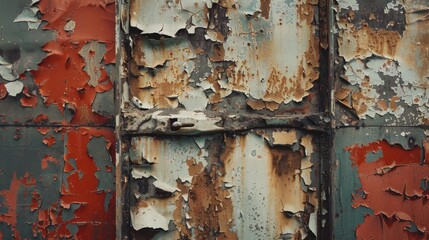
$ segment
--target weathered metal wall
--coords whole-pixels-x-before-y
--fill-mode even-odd
[[[313,239],[324,230],[327,213],[324,202],[327,193],[321,183],[321,160],[327,156],[319,154],[322,148],[326,150],[325,133],[329,131],[329,119],[326,114],[328,90],[321,90],[327,78],[319,70],[327,43],[320,36],[321,28],[319,10],[323,9],[317,1],[285,1],[281,0],[261,1],[167,1],[133,0],[120,5],[118,51],[124,54],[119,56],[121,83],[122,111],[120,120],[121,134],[122,186],[121,184],[123,224],[118,237],[128,236],[135,239]]]
[[[337,190],[333,215],[336,239],[429,239],[429,221],[428,186],[429,173],[427,150],[428,100],[427,95],[429,71],[429,44],[428,19],[429,5],[428,1],[388,0],[377,1],[357,0],[337,0],[335,20],[336,74],[336,123],[339,128],[336,132],[336,176],[333,187]]]
[[[0,239],[57,239],[62,238],[85,239],[113,239],[115,235],[115,193],[114,176],[115,142],[113,117],[114,111],[112,72],[114,68],[115,54],[114,44],[115,8],[114,1],[71,0],[67,1],[39,0],[1,0],[0,5]]]

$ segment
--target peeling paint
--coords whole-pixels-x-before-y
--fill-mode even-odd
[[[337,100],[341,103],[340,111],[353,111],[358,119],[364,119],[369,123],[377,123],[381,120],[393,125],[405,124],[406,125],[427,123],[427,102],[426,93],[428,72],[427,53],[427,41],[428,37],[425,30],[427,22],[420,18],[419,10],[424,11],[426,5],[407,1],[381,1],[377,3],[371,3],[364,1],[354,1],[364,7],[354,9],[352,1],[340,1],[338,7],[338,12],[336,16],[338,32],[337,36],[338,48],[338,56],[345,60],[344,64],[339,66],[345,74],[340,77],[346,81],[340,81],[336,91],[345,92],[341,89],[350,89],[348,96]],[[342,119],[342,123],[346,125],[353,124],[355,116]],[[354,10],[352,16],[346,9]]]
[[[316,213],[318,204],[315,182],[308,181],[304,189],[301,184],[301,177],[315,179],[314,172],[311,171],[317,158],[312,150],[314,146],[310,136],[295,132],[294,141],[299,144],[297,150],[275,146],[271,147],[265,136],[277,136],[278,130],[259,130],[242,136],[215,135],[192,137],[188,136],[166,137],[135,137],[131,139],[130,155],[133,165],[131,173],[133,178],[131,188],[133,197],[131,209],[131,220],[134,230],[146,232],[150,229],[157,229],[159,235],[172,234],[178,237],[198,238],[212,236],[228,239],[246,239],[255,237],[266,238],[279,238],[283,236],[315,236],[318,232],[311,232],[309,225],[311,213]],[[306,173],[300,169],[310,170]],[[298,143],[302,140],[303,146]],[[308,148],[307,154],[304,148]]]
[[[110,121],[114,107],[112,72],[115,55],[114,42],[115,7],[114,1],[85,1],[17,0],[19,1],[0,1],[0,126],[2,134],[0,134],[0,199],[0,239],[90,239],[94,238],[113,239],[115,235],[115,189],[114,185],[115,137]],[[105,101],[101,104],[95,101],[99,95],[103,95]],[[103,94],[111,92],[110,98]]]
[[[242,93],[245,99],[261,100],[267,103],[254,109],[274,111],[292,102],[307,102],[312,90],[314,81],[318,79],[319,53],[319,41],[314,20],[317,16],[315,10],[317,1],[311,1],[286,3],[281,1],[262,1],[254,5],[246,2],[212,2],[208,1],[204,3],[189,1],[174,2],[142,1],[135,0],[130,2],[130,24],[132,31],[132,55],[130,70],[132,76],[129,81],[130,95],[139,98],[144,109],[161,108],[178,108],[183,107],[188,110],[208,110],[214,104],[219,104],[236,92]],[[151,12],[149,14],[139,14],[143,11]]]

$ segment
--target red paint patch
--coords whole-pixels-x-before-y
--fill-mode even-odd
[[[59,162],[58,160],[50,155],[46,155],[42,160],[41,166],[43,170],[44,169],[48,168],[48,163],[51,162],[58,164]]]
[[[428,163],[421,165],[422,152],[420,147],[417,146],[410,150],[405,150],[399,145],[391,145],[386,141],[377,141],[364,146],[358,145],[347,147],[346,150],[350,152],[351,159],[358,170],[360,182],[362,186],[363,196],[354,195],[353,207],[365,206],[373,210],[375,216],[368,216],[364,218],[364,223],[358,226],[356,234],[358,239],[418,239],[423,236],[429,237],[428,231],[429,227],[429,206],[428,202],[429,194],[427,190],[421,188],[421,180],[429,177],[429,167]],[[425,233],[421,234],[405,230],[405,226],[409,226],[414,223],[418,230]],[[381,153],[378,159],[373,159],[369,162],[368,154],[373,154],[378,152]]]
[[[69,169],[71,173],[67,179],[68,187],[63,184],[61,192],[61,205],[65,206],[69,206],[73,203],[80,203],[81,205],[75,212],[75,218],[69,222],[78,224],[86,221],[88,224],[79,224],[79,230],[77,234],[77,238],[87,238],[91,236],[102,239],[114,238],[115,231],[114,228],[115,224],[114,189],[103,191],[97,191],[98,180],[95,174],[98,169],[93,160],[87,151],[87,146],[92,137],[104,137],[108,142],[106,146],[114,162],[115,151],[114,147],[115,137],[114,132],[109,129],[78,128],[80,129],[70,129],[67,133],[68,142],[66,143],[67,153],[64,157],[65,164],[69,164],[70,159],[75,159],[77,169]],[[104,206],[105,198],[110,190],[114,194],[109,202],[109,207],[106,213]]]
[[[39,115],[35,117],[32,121],[33,121],[33,123],[39,124],[43,124],[48,122],[49,120],[48,116],[44,114],[39,114]]]
[[[37,130],[40,134],[45,135],[49,132],[50,132],[50,128],[46,127],[38,127]]]
[[[32,212],[38,209],[39,209],[41,203],[40,202],[40,194],[36,192],[33,192],[32,202],[30,208],[30,209]]]
[[[56,140],[53,135],[51,135],[48,137],[43,138],[42,142],[49,147],[50,147],[56,143]]]
[[[4,202],[2,207],[6,207],[7,211],[6,213],[0,213],[0,222],[3,222],[11,226],[13,231],[14,236],[19,239],[20,237],[19,233],[16,228],[17,220],[17,194],[19,189],[21,185],[22,184],[20,180],[16,178],[16,174],[14,174],[11,184],[8,190],[6,190],[0,191],[0,196],[4,197]]]
[[[24,87],[23,92],[22,92],[24,96],[20,100],[22,106],[25,107],[35,107],[37,103],[37,96],[34,95],[30,93],[27,87]]]
[[[5,83],[0,83],[0,100],[6,97],[7,95],[7,90],[5,86]]]
[[[37,96],[33,96],[29,97],[22,97],[20,100],[21,105],[24,107],[35,107],[37,104]]]
[[[86,43],[92,40],[105,43],[107,52],[104,57],[104,63],[114,63],[115,57],[114,49],[115,39],[115,6],[114,1],[62,1],[42,0],[39,4],[39,8],[43,15],[42,19],[48,22],[43,28],[57,31],[57,39],[48,43],[44,46],[44,50],[48,52],[48,56],[39,64],[39,69],[32,72],[34,76],[34,80],[39,87],[41,93],[46,99],[45,104],[56,104],[62,112],[67,103],[76,111],[71,121],[72,124],[87,124],[91,123],[102,124],[108,121],[108,119],[92,111],[91,107],[97,92],[102,92],[112,90],[113,86],[105,70],[101,69],[102,76],[99,80],[99,84],[94,88],[88,84],[89,78],[88,74],[83,70],[85,63],[84,59],[78,53]],[[72,31],[65,31],[64,26],[70,21],[74,21],[75,26]]]

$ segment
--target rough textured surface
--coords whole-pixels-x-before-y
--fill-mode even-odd
[[[319,67],[320,53],[318,1],[283,1],[279,0],[263,1],[155,1],[131,0],[128,9],[122,12],[120,49],[128,55],[121,56],[122,79],[120,87],[122,100],[120,117],[122,162],[122,192],[125,203],[121,208],[124,218],[122,232],[134,239],[315,239],[323,227],[321,223],[327,209],[321,206],[320,171],[321,157],[319,153],[321,135],[330,128],[330,119],[322,100],[327,94],[321,94]]]
[[[99,1],[81,0],[59,1],[43,0],[39,1],[19,0],[15,1],[0,1],[0,171],[0,239],[115,239],[115,190],[114,179],[115,137],[111,122],[113,116],[114,106],[112,74],[114,59],[114,1]]]
[[[104,124],[109,123],[114,109],[113,94],[102,104],[93,104],[97,97],[113,91],[113,84],[110,78],[112,74],[114,58],[114,1],[70,1],[58,2],[46,0],[38,1],[29,1],[21,0],[12,2],[4,1],[0,2],[1,15],[0,42],[0,89],[7,90],[0,94],[0,125],[17,124],[29,124],[39,114],[44,114],[49,118],[48,123],[55,124]],[[35,21],[39,24],[36,28],[32,25]],[[28,17],[18,17],[23,14]],[[72,20],[75,25],[69,25]],[[29,9],[35,13],[30,14]]]
[[[341,125],[356,125],[363,121],[366,125],[380,124],[397,125],[419,125],[428,123],[428,101],[427,94],[429,71],[429,57],[427,49],[429,45],[429,36],[426,30],[429,22],[426,15],[429,7],[428,3],[424,1],[391,1],[387,0],[379,1],[368,1],[364,0],[354,1],[342,0],[337,8],[336,21],[337,31],[336,38],[338,46],[338,76],[336,98],[338,104],[337,113]]]
[[[352,128],[342,129],[337,132],[336,149],[338,169],[336,182],[338,182],[335,214],[337,214],[335,235],[337,239],[428,239],[428,224],[427,217],[429,213],[427,181],[429,174],[427,163],[427,143],[426,136],[423,130],[418,128],[395,127],[393,128],[366,128],[356,129]]]
[[[155,239],[171,237],[175,239],[183,238],[196,239],[204,238],[233,239],[271,239],[283,237],[314,238],[317,233],[318,194],[317,193],[318,177],[314,169],[318,169],[317,140],[301,131],[275,129],[276,130],[256,130],[244,135],[217,134],[194,137],[183,136],[177,137],[132,137],[130,151],[131,170],[131,221],[135,237],[153,234]],[[288,134],[290,131],[295,133],[287,143],[276,142],[274,138],[281,134]]]
[[[129,83],[130,95],[138,98],[142,103],[142,109],[163,108],[184,108],[188,110],[202,110],[231,111],[244,113],[255,112],[270,114],[275,111],[286,113],[306,113],[318,111],[318,105],[314,83],[319,78],[319,42],[317,20],[317,1],[227,1],[147,1],[135,0],[130,2],[130,31],[132,42],[130,69],[131,77]]]

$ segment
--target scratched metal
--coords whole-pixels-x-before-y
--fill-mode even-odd
[[[243,135],[217,134],[198,136],[154,137],[145,136],[132,138],[129,156],[132,163],[131,174],[131,221],[134,239],[145,236],[155,239],[265,239],[294,238],[298,239],[313,238],[317,235],[318,193],[318,152],[318,140],[311,135],[292,129],[276,129],[272,130],[255,130]]]
[[[429,112],[428,88],[429,66],[429,34],[427,30],[429,25],[427,15],[429,11],[429,5],[428,1],[390,0],[375,1],[363,0],[339,0],[336,9],[336,39],[338,54],[336,61],[338,73],[336,91],[338,123],[344,126],[364,124],[369,125],[417,125],[428,124]]]
[[[114,45],[115,7],[114,1],[76,0],[66,1],[40,0],[18,0],[14,1],[0,1],[0,184],[0,239],[115,239],[115,182],[114,178],[115,138],[113,127],[114,104],[113,89],[113,74],[115,55]]]
[[[130,4],[130,20],[131,49],[129,90],[130,98],[135,97],[141,100],[141,109],[166,108],[183,108],[187,110],[202,110],[227,111],[239,113],[286,114],[304,114],[319,112],[319,97],[316,85],[319,74],[319,41],[317,19],[317,0],[299,1],[282,1],[278,0],[266,1],[154,1],[132,0]]]

